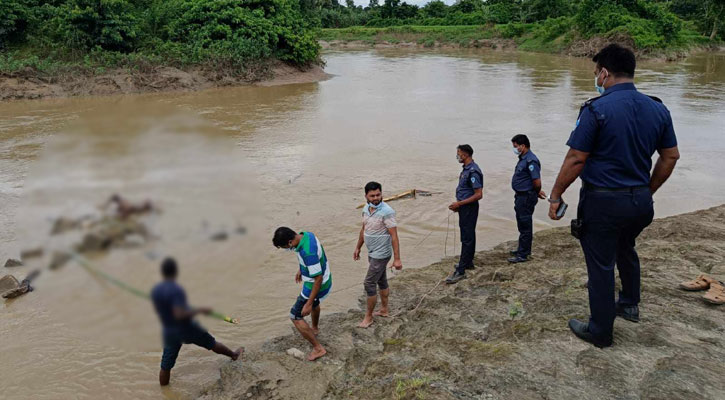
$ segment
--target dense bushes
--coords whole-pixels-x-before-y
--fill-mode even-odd
[[[319,47],[314,36],[314,29],[302,16],[298,0],[53,0],[49,1],[31,0],[0,0],[0,40],[5,47],[28,48],[49,54],[59,59],[76,60],[92,56],[99,60],[119,59],[118,56],[100,55],[105,52],[140,56],[169,63],[193,64],[210,62],[240,68],[261,60],[275,58],[299,65],[305,65],[318,59]]]
[[[570,39],[587,39],[594,36],[607,37],[629,37],[636,46],[642,49],[667,47],[677,45],[696,33],[686,29],[698,29],[701,34],[710,34],[725,23],[725,0],[458,0],[450,6],[439,0],[433,0],[413,12],[416,7],[399,0],[385,0],[381,6],[374,0],[365,8],[348,4],[345,8],[333,0],[328,0],[322,10],[328,17],[321,21],[322,27],[344,27],[354,25],[363,25],[371,27],[385,27],[406,25],[427,26],[502,25],[497,29],[502,37],[515,38],[525,34],[552,41],[565,35]],[[682,19],[694,20],[685,24]],[[340,18],[331,18],[337,14]]]

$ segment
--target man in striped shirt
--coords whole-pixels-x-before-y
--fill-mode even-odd
[[[332,286],[331,273],[325,251],[315,235],[310,232],[302,232],[298,233],[287,227],[280,227],[275,232],[272,243],[278,248],[282,248],[296,253],[299,261],[299,268],[295,277],[295,282],[303,284],[302,290],[290,312],[290,318],[296,328],[305,339],[314,347],[308,356],[308,360],[313,361],[325,355],[326,351],[315,337],[319,333],[320,301],[328,295]],[[306,315],[311,315],[312,326],[310,327],[304,319]]]
[[[360,254],[363,243],[367,244],[369,267],[364,283],[364,288],[367,296],[365,317],[358,327],[367,328],[374,322],[373,316],[389,317],[388,306],[389,290],[387,278],[387,264],[393,256],[393,267],[399,270],[403,267],[400,256],[400,250],[395,211],[383,201],[382,190],[380,183],[370,182],[365,185],[365,196],[368,203],[364,207],[362,214],[363,223],[353,256],[354,261],[360,260]],[[381,307],[378,312],[373,312],[377,302],[377,288],[380,288]]]

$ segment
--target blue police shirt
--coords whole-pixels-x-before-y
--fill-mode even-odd
[[[517,192],[530,191],[534,189],[533,185],[533,181],[541,177],[540,173],[541,167],[540,162],[534,153],[530,149],[524,154],[519,156],[519,160],[516,166],[514,174],[512,178],[512,189]]]
[[[473,161],[467,165],[464,165],[459,177],[459,183],[456,192],[456,198],[459,202],[474,195],[476,189],[481,189],[483,186],[483,173],[477,164]]]
[[[173,308],[176,307],[188,308],[185,292],[182,287],[172,280],[164,280],[155,286],[151,292],[151,298],[162,325],[164,333],[176,333],[191,325],[191,319],[183,320],[179,320],[174,317]]]
[[[649,185],[652,156],[657,149],[671,148],[677,146],[677,142],[669,111],[663,104],[637,91],[633,83],[622,83],[608,88],[600,97],[590,100],[582,106],[577,124],[566,144],[573,149],[590,153],[580,176],[583,181],[595,186],[609,188],[623,188]]]

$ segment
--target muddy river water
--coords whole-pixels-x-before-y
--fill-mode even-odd
[[[363,202],[362,186],[369,180],[380,181],[387,196],[413,188],[441,193],[391,203],[398,215],[403,263],[406,268],[422,267],[460,250],[453,246],[457,218],[448,214],[460,168],[455,158],[456,145],[469,142],[475,150],[474,157],[485,173],[485,188],[477,231],[479,251],[516,237],[510,176],[516,162],[509,139],[516,133],[526,133],[543,165],[544,190],[549,191],[567,148],[565,144],[582,102],[594,95],[592,65],[588,60],[518,52],[436,53],[389,51],[326,52],[326,71],[335,76],[324,82],[272,87],[225,88],[198,92],[0,103],[0,263],[27,247],[63,248],[78,239],[77,234],[48,237],[52,218],[97,213],[97,205],[115,191],[134,199],[152,198],[164,211],[144,219],[158,239],[140,248],[120,249],[90,259],[95,267],[147,291],[158,279],[159,256],[174,255],[181,264],[180,280],[193,304],[212,306],[240,319],[240,326],[202,318],[201,322],[224,344],[253,346],[291,329],[287,314],[300,288],[294,283],[296,257],[271,247],[271,233],[279,225],[315,232],[326,248],[333,275],[333,293],[324,303],[323,314],[357,307],[367,263],[351,260],[361,218],[356,206]],[[149,303],[112,287],[72,262],[60,270],[43,272],[33,293],[0,305],[0,393],[6,398],[67,399],[190,398],[218,377],[223,358],[189,345],[181,351],[170,388],[159,389],[157,375],[161,351],[159,327]],[[676,63],[644,62],[639,67],[636,82],[641,91],[662,98],[671,111],[683,157],[673,177],[656,196],[656,213],[660,217],[717,205],[725,202],[725,53],[697,54]],[[548,221],[545,203],[540,203],[535,213],[535,230],[567,224]],[[227,241],[212,242],[208,237],[219,231],[231,232]],[[30,268],[3,269],[21,278]],[[576,190],[570,190],[564,197],[576,205]]]

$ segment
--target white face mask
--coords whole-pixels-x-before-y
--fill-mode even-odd
[[[520,155],[521,153],[521,152],[518,148],[514,147],[512,149],[514,154],[516,155]]]
[[[600,95],[604,93],[605,91],[604,84],[608,78],[608,76],[603,79],[602,86],[600,86],[598,85],[598,81],[599,77],[604,70],[601,70],[599,74],[596,76],[595,77],[595,89]]]

